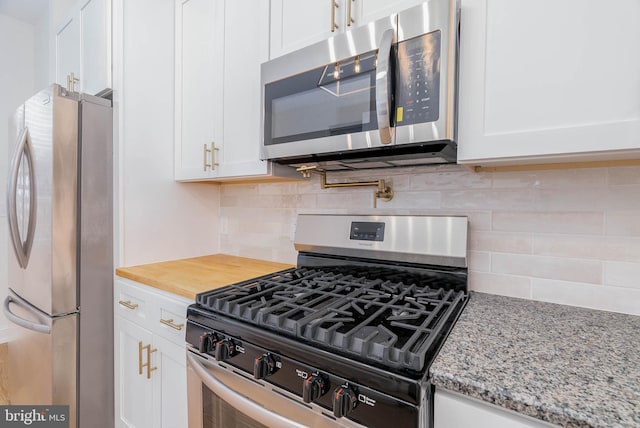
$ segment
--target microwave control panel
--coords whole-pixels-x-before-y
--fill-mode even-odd
[[[440,71],[441,31],[435,31],[414,38],[399,42],[397,46],[397,88],[395,102],[396,107],[395,122],[396,126],[408,125],[436,121],[439,117]]]

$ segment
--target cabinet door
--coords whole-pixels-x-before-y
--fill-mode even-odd
[[[271,0],[271,33],[270,42],[271,48],[270,57],[274,58],[297,49],[328,38],[336,31],[342,31],[344,27],[345,5],[347,0],[334,0],[337,5],[334,11],[335,15],[332,22],[332,11],[331,0]],[[338,27],[332,31],[334,21]]]
[[[185,347],[177,345],[158,336],[154,337],[154,346],[157,350],[152,357],[152,361],[157,370],[152,373],[154,380],[154,398],[155,412],[153,413],[154,427],[163,428],[176,428],[187,427],[187,385]]]
[[[115,316],[115,349],[116,421],[117,427],[137,428],[154,427],[153,414],[153,378],[148,380],[146,367],[142,367],[142,374],[140,374],[140,365],[147,362],[147,354],[146,349],[140,349],[140,344],[144,347],[152,344],[153,338],[151,332],[123,318]]]
[[[463,163],[487,164],[591,160],[604,160],[628,157],[630,151],[640,148],[640,57],[637,53],[640,34],[637,18],[640,14],[640,3],[636,0],[620,0],[612,7],[602,7],[596,3],[577,0],[557,1],[463,0],[461,16],[459,103],[459,161]]]
[[[219,151],[220,177],[244,176],[266,174],[268,163],[260,161],[261,121],[261,101],[260,64],[268,60],[269,38],[269,23],[267,17],[269,13],[269,3],[262,0],[232,0],[225,3],[225,22],[224,77],[224,134],[223,145]]]
[[[387,17],[393,14],[416,5],[421,4],[426,0],[346,0],[353,2],[352,6],[353,24],[355,26],[363,25],[373,21]]]
[[[197,0],[176,0],[175,77],[175,180],[201,179],[215,177],[218,151],[212,148],[212,144],[220,149],[223,139],[223,66],[225,33],[224,12],[225,1]]]
[[[80,19],[77,13],[72,13],[66,21],[60,26],[55,35],[55,57],[56,61],[55,68],[56,71],[55,82],[67,88],[67,77],[73,74],[76,79],[81,79],[80,60]],[[80,89],[79,80],[75,86],[76,91]]]
[[[80,51],[82,80],[81,87],[82,92],[96,94],[107,88],[111,88],[111,0],[88,0],[80,6],[81,47]]]
[[[434,428],[453,428],[466,427],[489,428],[551,428],[555,425],[523,415],[486,403],[442,390],[436,389],[434,396]]]

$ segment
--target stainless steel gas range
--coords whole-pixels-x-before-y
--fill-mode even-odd
[[[267,426],[282,427],[389,427],[430,427],[433,423],[432,389],[427,370],[467,301],[467,218],[438,216],[383,216],[299,215],[294,240],[298,255],[297,267],[199,294],[188,310],[187,338],[189,427]]]

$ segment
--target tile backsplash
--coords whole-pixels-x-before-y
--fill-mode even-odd
[[[515,172],[475,173],[455,164],[445,166],[365,171],[329,174],[328,182],[385,178],[396,192],[391,202],[378,202],[378,208],[373,210],[373,187],[320,190],[318,176],[308,180],[279,183],[222,185],[220,210],[221,252],[295,264],[296,256],[292,241],[297,213],[453,214],[469,216],[469,289],[491,293],[640,315],[640,167],[626,167]]]

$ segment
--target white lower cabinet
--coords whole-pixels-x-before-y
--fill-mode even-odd
[[[459,428],[463,427],[486,428],[548,428],[556,426],[551,424],[486,403],[451,392],[436,389],[434,397],[434,428]]]
[[[187,428],[187,398],[185,344],[184,333],[186,326],[186,308],[191,302],[187,299],[167,293],[130,281],[117,278],[115,282],[115,397],[116,427],[139,428]]]

